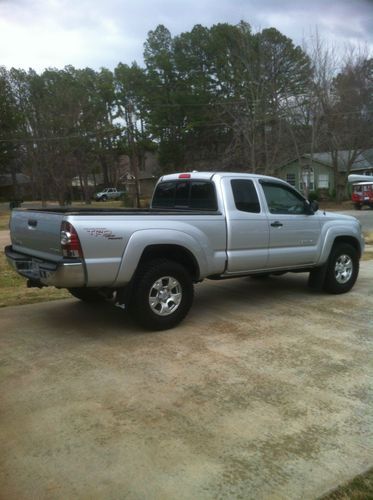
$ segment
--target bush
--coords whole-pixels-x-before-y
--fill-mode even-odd
[[[333,201],[337,200],[336,199],[336,190],[335,188],[330,192],[330,196]]]
[[[309,199],[311,201],[319,201],[320,197],[319,189],[318,191],[316,188],[316,190],[309,192],[308,200]]]

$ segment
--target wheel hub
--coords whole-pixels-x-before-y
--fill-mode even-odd
[[[343,254],[338,257],[335,264],[335,278],[338,283],[343,284],[347,283],[351,277],[353,272],[353,263],[351,258],[349,255]]]
[[[178,280],[170,276],[165,276],[158,279],[151,287],[149,295],[149,303],[150,307],[155,314],[162,316],[167,316],[175,312],[180,305],[182,297],[182,289]]]

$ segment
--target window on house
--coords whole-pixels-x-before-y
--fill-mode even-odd
[[[296,178],[294,173],[288,173],[286,176],[286,181],[291,185],[295,187],[296,183]]]
[[[327,174],[320,174],[318,178],[318,188],[323,189],[328,189],[329,187],[329,175]]]

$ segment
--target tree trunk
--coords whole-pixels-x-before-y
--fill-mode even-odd
[[[103,180],[105,187],[108,187],[110,183],[109,178],[108,165],[106,159],[104,155],[100,155],[100,159],[102,170],[103,176]]]
[[[19,187],[17,181],[16,169],[14,163],[11,167],[11,174],[13,189],[13,199],[15,200],[19,199]]]
[[[346,178],[345,174],[338,171],[336,172],[335,173],[335,180],[336,200],[338,202],[340,202],[346,199]]]

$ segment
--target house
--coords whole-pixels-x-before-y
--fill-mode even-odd
[[[140,194],[145,197],[149,197],[153,194],[154,187],[158,179],[160,169],[158,159],[156,154],[150,151],[146,151],[142,158],[138,168],[138,178]],[[127,155],[123,155],[120,160],[121,174],[119,178],[119,182],[130,195],[134,195],[136,191],[135,178],[131,166],[130,159]]]
[[[305,191],[308,184],[308,192],[317,190],[326,195],[333,193],[335,186],[334,172],[332,162],[332,153],[324,152],[322,153],[315,153],[311,162],[311,154],[303,154],[300,158],[292,160],[279,167],[276,171],[276,175],[295,187],[300,191]],[[358,155],[355,161],[351,166],[350,173],[373,175],[373,149],[370,149]],[[338,170],[342,173],[347,171],[347,165],[350,151],[338,151]]]

